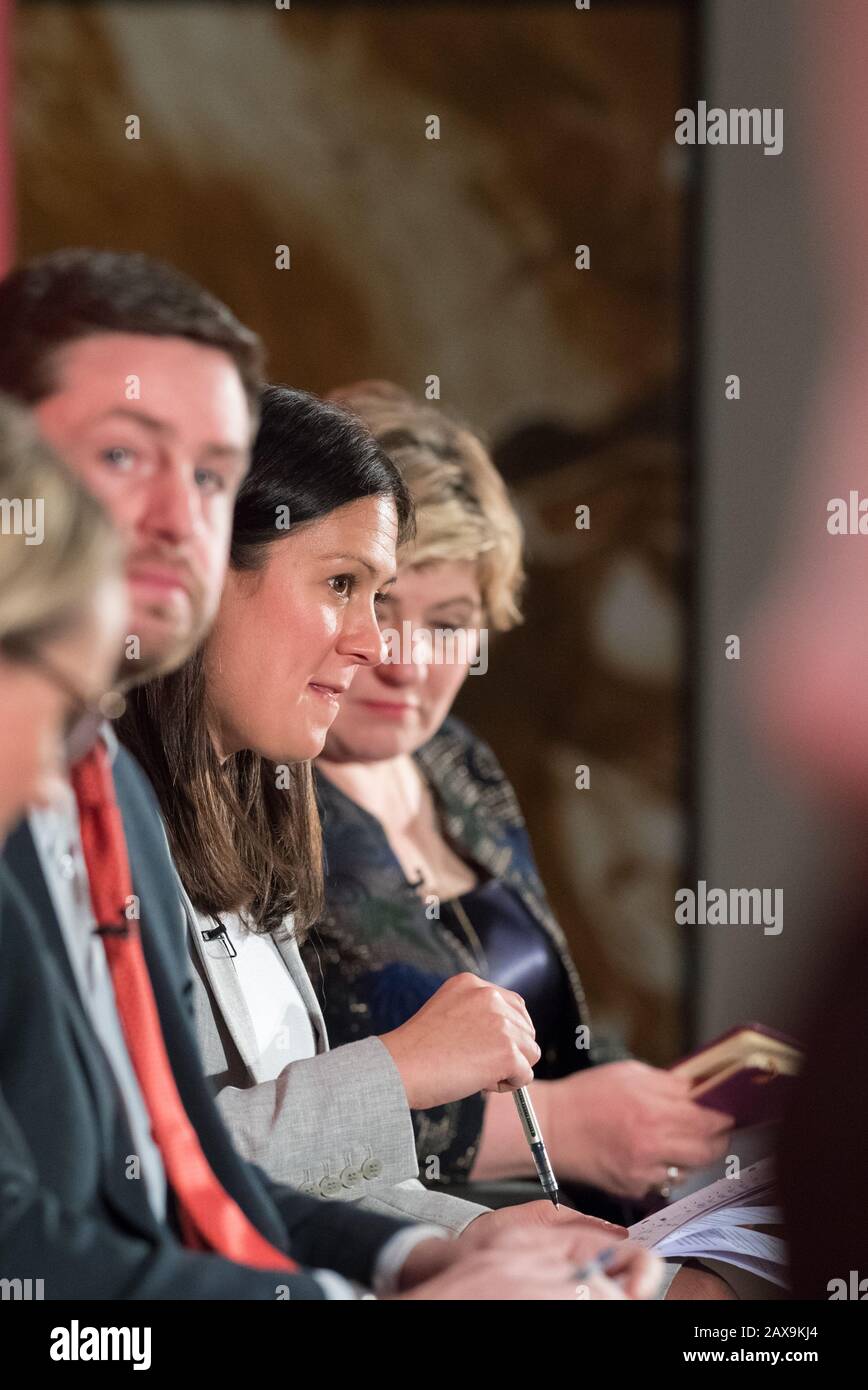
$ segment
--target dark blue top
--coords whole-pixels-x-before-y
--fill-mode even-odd
[[[489,748],[452,717],[414,757],[434,797],[442,833],[454,850],[480,877],[476,887],[458,899],[473,927],[468,934],[451,903],[421,896],[408,881],[387,839],[382,823],[315,769],[325,855],[326,910],[301,951],[319,998],[332,1047],[400,1027],[449,978],[466,970],[515,990],[525,998],[543,1054],[534,1071],[539,1080],[563,1077],[598,1060],[587,1042],[587,1016],[582,988],[564,936],[547,901],[514,793]],[[421,1176],[430,1181],[436,1157],[441,1181],[464,1181],[472,1168],[484,1121],[484,1097],[476,1094],[429,1111],[413,1111]]]
[[[482,949],[481,963],[485,979],[522,995],[535,1028],[544,1062],[561,1054],[564,1048],[574,1047],[575,1007],[562,964],[550,940],[515,891],[498,879],[490,878],[456,899],[473,929],[468,931],[452,900],[440,904],[441,922],[475,953]]]

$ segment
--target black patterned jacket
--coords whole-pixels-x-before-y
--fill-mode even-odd
[[[322,815],[326,866],[326,913],[301,950],[323,1009],[331,1046],[390,1031],[411,1016],[448,977],[466,970],[484,976],[483,963],[472,946],[438,920],[406,879],[379,821],[317,772],[317,793]],[[547,901],[515,794],[490,748],[451,716],[415,757],[436,799],[445,836],[461,856],[509,885],[544,932],[563,969],[575,1012],[562,1031],[572,1044],[549,1050],[535,1070],[538,1079],[560,1077],[594,1061],[592,1048],[575,1042],[578,1027],[589,1022],[582,986],[565,939]],[[478,1095],[413,1115],[421,1177],[445,1182],[466,1180],[474,1160],[482,1127],[484,1096]]]

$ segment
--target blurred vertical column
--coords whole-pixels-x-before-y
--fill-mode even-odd
[[[808,177],[834,145],[818,148],[807,107],[816,72],[800,40],[808,13],[822,10],[821,0],[710,0],[706,8],[705,79],[701,95],[711,107],[783,108],[784,145],[780,155],[767,158],[757,146],[707,146],[702,152],[705,192],[702,258],[702,354],[699,573],[701,638],[697,735],[700,779],[697,873],[710,887],[783,890],[784,928],[778,937],[749,926],[697,926],[701,980],[696,1012],[698,1038],[704,1040],[737,1021],[754,1018],[785,1029],[795,1024],[792,1008],[810,978],[830,913],[821,892],[829,854],[828,827],[797,785],[773,776],[769,745],[751,719],[750,700],[772,664],[772,646],[751,626],[757,602],[792,527],[791,503],[824,320],[818,295],[816,253],[807,225]],[[741,661],[727,661],[723,650],[729,633],[742,636]],[[741,400],[726,400],[723,383],[730,372],[741,378]],[[796,688],[809,673],[790,670]],[[825,535],[825,509],[819,509],[817,527]]]
[[[12,141],[12,33],[14,0],[0,0],[0,275],[5,274],[14,259],[14,203]]]

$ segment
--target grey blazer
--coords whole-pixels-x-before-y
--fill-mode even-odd
[[[370,1037],[330,1050],[321,1009],[287,922],[273,939],[307,1008],[317,1042],[316,1056],[288,1063],[274,1080],[258,1076],[253,1022],[223,935],[206,940],[190,899],[179,882],[186,920],[188,948],[192,959],[195,1024],[205,1070],[215,1090],[217,1104],[242,1156],[262,1167],[271,1178],[331,1200],[359,1201],[364,1209],[434,1223],[458,1233],[488,1208],[445,1194],[427,1190],[419,1181],[415,1137],[403,1084],[389,1052],[377,1037]]]

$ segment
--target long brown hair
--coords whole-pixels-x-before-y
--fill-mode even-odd
[[[196,909],[212,915],[245,909],[253,930],[271,932],[292,912],[294,934],[300,938],[323,910],[321,832],[309,761],[282,769],[253,750],[242,750],[221,763],[212,738],[202,648],[180,670],[147,683],[132,693],[119,728],[121,738],[143,765],[156,790],[179,875]],[[413,533],[412,504],[400,475],[359,420],[341,408],[306,393],[282,387],[266,387],[261,400],[261,421],[249,474],[240,489],[235,509],[230,564],[238,570],[255,570],[266,564],[268,547],[288,534],[275,523],[278,516],[289,515],[293,531],[351,502],[367,496],[392,496],[397,507],[399,544]]]

